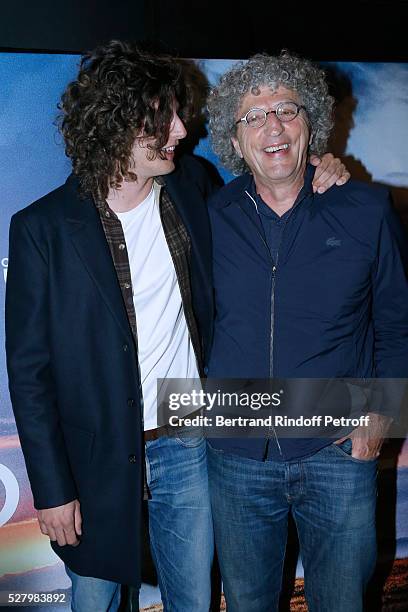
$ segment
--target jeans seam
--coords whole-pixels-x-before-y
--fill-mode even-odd
[[[219,455],[226,455],[225,451],[222,449],[217,448],[213,447],[207,440],[207,449],[209,449],[209,452],[212,453]]]
[[[304,465],[302,461],[299,462],[300,478],[300,493],[299,498],[302,499],[305,494],[305,474]]]
[[[149,530],[150,532],[150,539],[154,554],[154,559],[157,572],[161,580],[164,592],[162,596],[164,595],[167,603],[169,599],[166,582],[164,578],[163,571],[161,565],[159,561],[160,555],[157,554],[157,550],[155,540],[153,533],[153,530]],[[170,606],[165,606],[163,601],[163,606],[164,612],[171,612]],[[159,585],[160,587],[160,580]]]
[[[289,505],[291,503],[290,492],[289,466],[286,462],[284,465],[284,493],[286,500],[286,501]]]

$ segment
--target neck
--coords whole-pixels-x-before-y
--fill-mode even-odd
[[[149,194],[151,190],[153,182],[153,178],[143,180],[138,180],[130,182],[124,181],[119,189],[110,189],[106,200],[110,208],[115,212],[126,212],[131,210],[138,206]]]
[[[262,200],[277,214],[281,216],[293,206],[299,193],[303,186],[304,182],[303,175],[301,177],[292,182],[279,183],[271,184],[255,178],[255,184],[257,193],[261,196]]]

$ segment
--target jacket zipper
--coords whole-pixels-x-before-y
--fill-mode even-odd
[[[271,308],[270,327],[269,374],[270,378],[273,378],[273,356],[274,334],[274,317],[275,295],[275,282],[278,259],[278,254],[280,243],[279,243],[277,251],[276,262],[274,262],[267,243],[258,228],[256,227],[257,231],[260,236],[262,241],[266,247],[272,264],[271,300],[270,302]],[[269,433],[266,439],[262,460],[262,461],[266,461],[268,453],[269,445],[271,438]],[[276,432],[275,428],[272,424],[269,430],[272,430],[275,441],[281,456],[283,459],[283,454]],[[257,214],[259,215],[258,207],[254,198],[245,190],[246,195],[251,199],[255,206]],[[241,206],[239,207],[243,210]]]
[[[270,332],[270,336],[269,375],[272,380],[273,377],[273,371],[274,361],[273,357],[274,339],[274,329],[275,291],[276,275],[278,259],[278,250],[277,252],[276,261],[272,267],[272,274],[271,297],[271,313]],[[273,424],[271,428],[273,431],[274,437],[280,454],[283,459],[282,450]],[[263,456],[263,460],[266,461],[268,452],[270,437],[268,436],[265,444]]]
[[[295,203],[286,221],[285,226],[282,231],[276,254],[276,261],[274,262],[267,244],[255,223],[251,220],[254,224],[263,242],[267,248],[272,264],[272,275],[271,298],[270,347],[269,364],[270,362],[269,374],[270,378],[273,378],[274,366],[273,352],[274,344],[274,325],[275,293],[276,275],[278,267],[279,250],[281,246],[284,232],[288,222],[293,213],[305,196],[303,196],[300,200]],[[266,462],[271,437],[268,436],[266,441],[262,460]],[[272,426],[274,437],[281,457],[283,458],[283,453],[274,426]],[[255,200],[247,190],[245,190],[245,194],[251,199],[259,216],[258,206]]]

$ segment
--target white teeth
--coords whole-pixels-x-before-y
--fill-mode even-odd
[[[163,147],[162,151],[173,152],[175,150],[175,146],[172,146],[168,147]]]
[[[267,152],[276,152],[280,150],[284,150],[289,148],[289,144],[283,144],[281,145],[273,146],[265,148],[264,151]]]

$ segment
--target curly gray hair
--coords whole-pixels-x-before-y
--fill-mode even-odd
[[[268,86],[275,89],[281,85],[297,92],[302,103],[306,108],[313,138],[310,151],[319,155],[325,151],[329,135],[333,125],[332,114],[334,99],[329,94],[324,71],[316,67],[308,60],[297,57],[283,50],[278,57],[262,54],[256,54],[247,61],[240,61],[221,77],[219,84],[211,90],[208,99],[209,123],[212,145],[222,164],[236,175],[243,174],[248,168],[244,160],[238,157],[231,143],[231,136],[236,135],[235,118],[243,98],[248,92],[255,93],[259,87]]]

